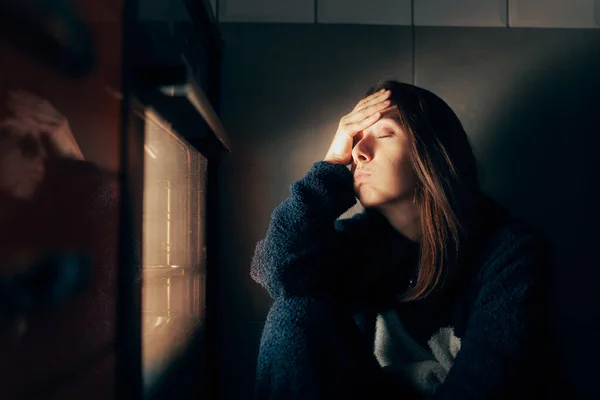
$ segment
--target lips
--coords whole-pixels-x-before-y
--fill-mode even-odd
[[[363,181],[368,177],[370,176],[370,174],[363,172],[359,172],[355,174],[354,179],[356,182]]]
[[[44,178],[44,171],[33,170],[28,172],[27,176],[31,179],[38,182],[42,181]]]

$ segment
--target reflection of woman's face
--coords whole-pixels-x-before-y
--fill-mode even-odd
[[[355,177],[354,188],[359,200],[364,207],[375,207],[407,200],[412,202],[416,180],[412,167],[410,152],[408,146],[408,141],[405,133],[395,117],[393,110],[388,109],[376,123],[356,135],[354,139],[352,170]],[[370,174],[361,180],[357,175],[357,170]]]
[[[0,133],[0,191],[10,196],[20,199],[30,199],[35,193],[40,184],[44,180],[45,171],[44,162],[46,155],[38,139],[30,133],[16,135],[5,131]]]

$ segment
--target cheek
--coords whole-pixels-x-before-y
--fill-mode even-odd
[[[405,159],[401,159],[396,163],[397,179],[396,178],[397,185],[399,190],[403,192],[410,191],[414,190],[416,179],[412,165],[409,160]]]
[[[35,182],[31,181],[32,182],[24,182],[17,186],[14,190],[13,196],[17,198],[26,200],[32,197],[36,192],[39,185]]]
[[[36,158],[32,159],[23,157],[19,150],[14,150],[9,153],[3,158],[0,161],[0,184],[3,187],[10,187],[19,184],[29,184],[30,179],[28,179],[27,171],[34,169],[39,171],[44,169],[43,160]]]
[[[19,173],[22,169],[22,158],[17,150],[13,150],[4,156],[0,161],[0,179],[3,183],[9,181],[14,180],[14,178],[18,177]]]
[[[412,165],[407,159],[401,166],[403,173],[404,178],[409,182],[412,184],[414,184],[416,180],[416,176]]]

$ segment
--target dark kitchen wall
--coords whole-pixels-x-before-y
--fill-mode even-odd
[[[304,176],[314,162],[323,159],[341,117],[349,112],[371,84],[386,77],[415,84],[437,93],[455,110],[471,139],[482,170],[484,189],[522,218],[543,231],[556,249],[556,267],[548,266],[557,303],[551,305],[557,316],[555,323],[562,374],[578,399],[590,394],[597,368],[592,360],[600,359],[598,317],[600,269],[593,248],[599,212],[593,207],[592,186],[597,181],[599,140],[600,31],[589,29],[463,28],[415,27],[414,32],[410,26],[231,23],[221,23],[224,40],[221,116],[232,138],[232,152],[222,156],[220,181],[221,189],[219,291],[220,325],[220,399],[246,398],[252,390],[261,331],[272,300],[249,276],[250,261],[257,241],[265,235],[271,213],[289,194],[289,184]],[[361,210],[358,205],[344,216]]]

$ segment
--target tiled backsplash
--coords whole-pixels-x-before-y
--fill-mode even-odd
[[[220,22],[293,23],[396,25],[473,27],[525,27],[548,28],[600,28],[600,0],[368,0],[209,0],[213,10]]]

